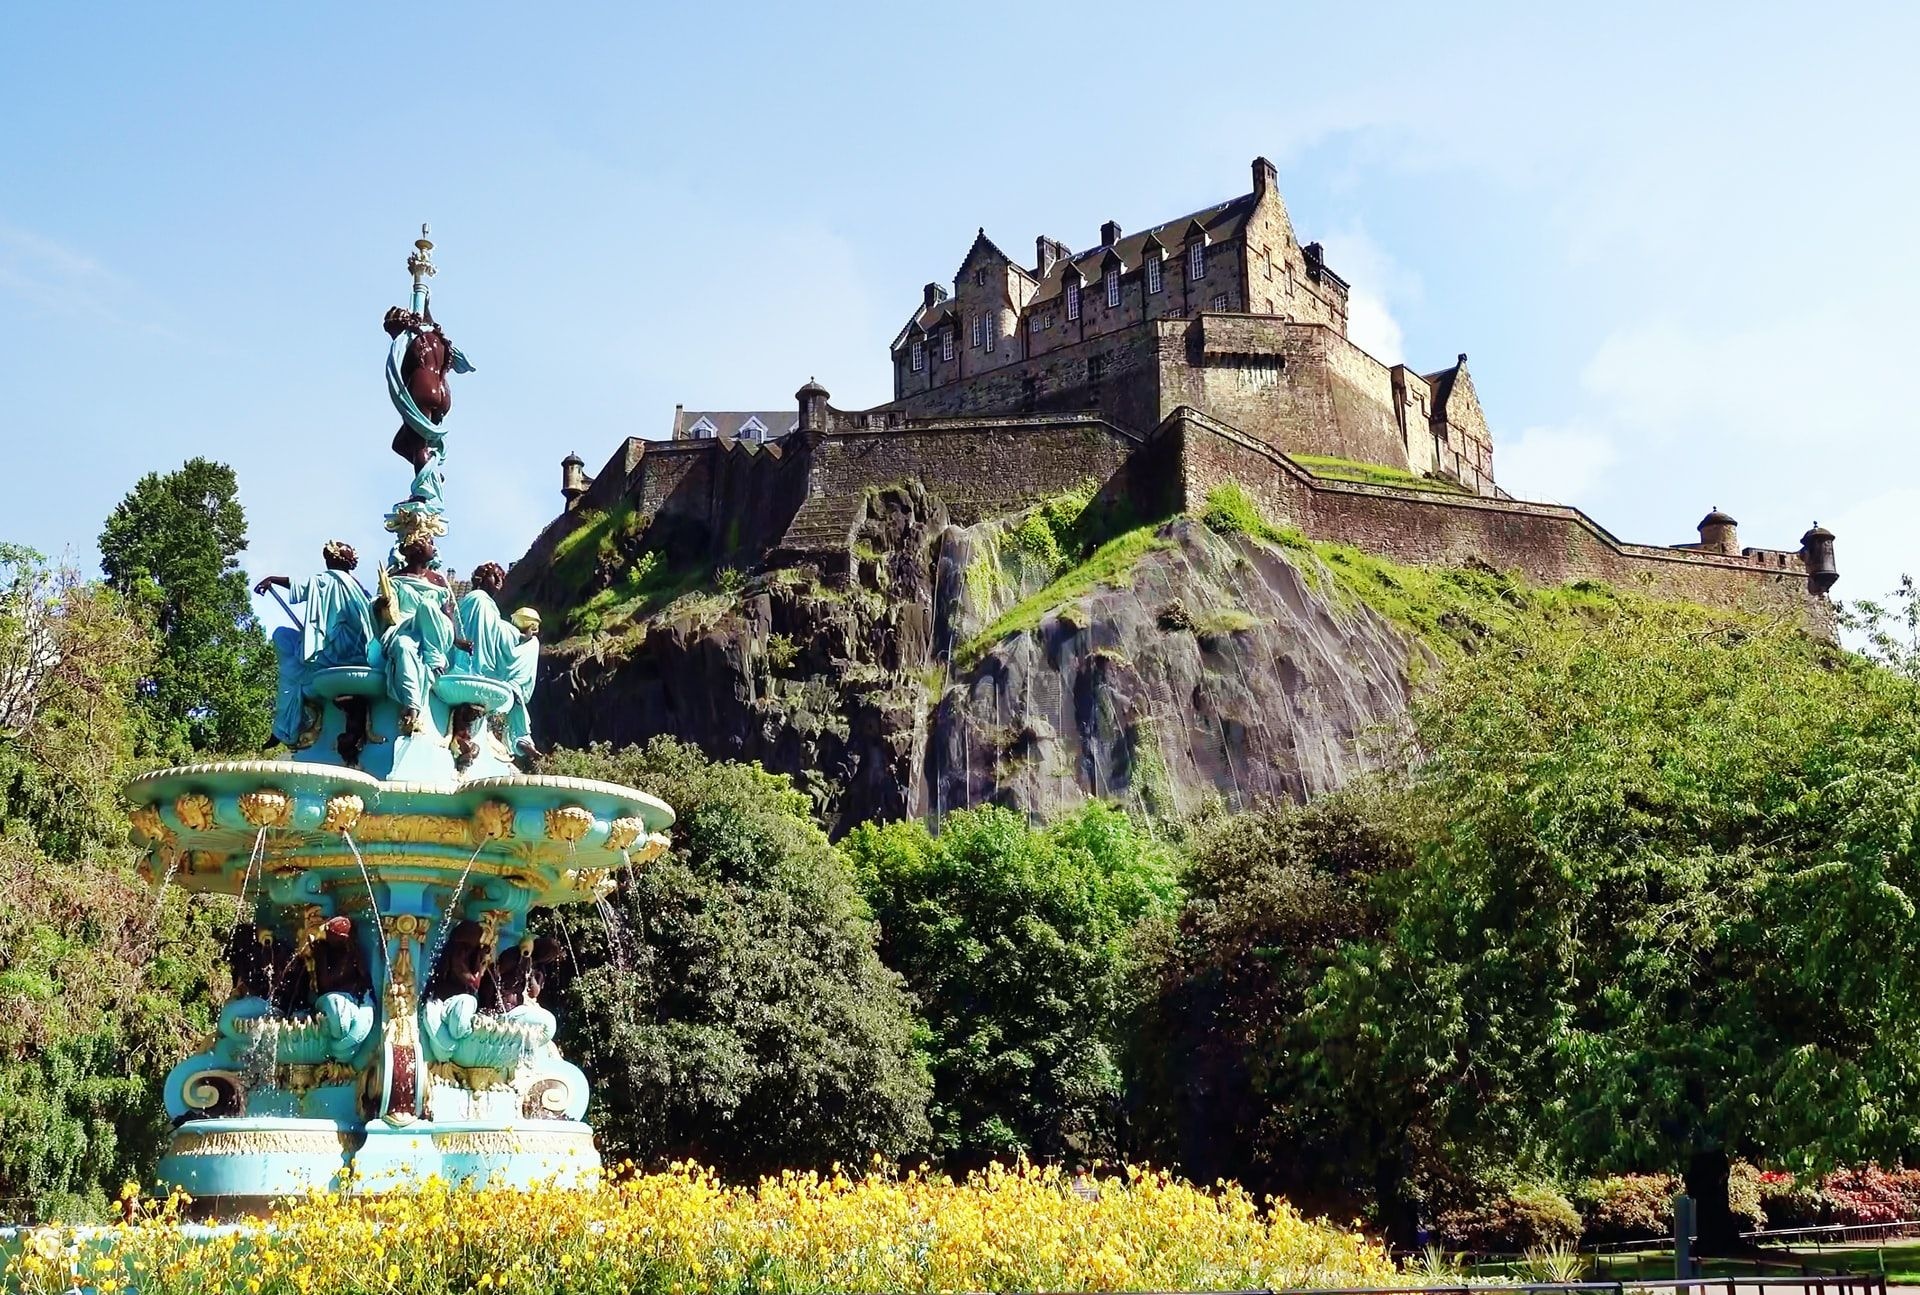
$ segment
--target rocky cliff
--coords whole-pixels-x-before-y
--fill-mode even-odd
[[[1343,589],[1311,549],[1180,517],[1074,545],[1071,518],[1087,501],[965,527],[950,525],[940,500],[911,485],[869,494],[844,573],[827,581],[808,563],[747,575],[724,570],[653,608],[644,591],[675,586],[621,575],[619,545],[603,541],[594,608],[621,609],[621,578],[634,590],[624,619],[574,613],[575,633],[546,651],[536,710],[542,744],[629,743],[664,733],[795,776],[836,831],[873,817],[936,816],[955,808],[998,802],[1040,815],[1091,795],[1122,800],[1153,816],[1185,815],[1215,796],[1234,806],[1265,795],[1300,798],[1330,789],[1383,755],[1403,725],[1411,673],[1426,649]],[[552,583],[516,570],[516,584],[552,604],[560,599]]]

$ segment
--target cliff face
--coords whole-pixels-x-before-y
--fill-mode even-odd
[[[688,596],[615,632],[579,637],[547,651],[535,712],[543,744],[626,743],[670,733],[721,757],[755,760],[796,777],[837,832],[865,819],[932,815],[993,802],[1044,815],[1091,795],[1120,799],[1153,816],[1187,814],[1214,796],[1234,806],[1265,795],[1299,799],[1331,789],[1384,755],[1404,723],[1415,646],[1375,612],[1339,597],[1319,560],[1244,534],[1220,534],[1185,518],[1125,533],[1073,568],[1031,554],[1033,529],[1019,518],[953,527],[938,500],[911,486],[872,494],[855,537],[852,579],[826,586],[806,567],[777,570]]]

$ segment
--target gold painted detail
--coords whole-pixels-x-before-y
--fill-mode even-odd
[[[188,851],[185,867],[189,874],[200,875],[214,874],[220,872],[226,863],[229,856],[222,853],[204,850]]]
[[[209,1110],[217,1106],[225,1097],[235,1094],[244,1095],[246,1088],[243,1076],[238,1071],[216,1068],[212,1068],[191,1075],[182,1085],[181,1096],[185,1105],[194,1110]],[[228,1088],[222,1088],[223,1082]]]
[[[483,939],[490,961],[498,945],[501,929],[511,920],[512,914],[509,910],[492,909],[483,911],[479,919],[483,933]]]
[[[548,809],[545,817],[547,838],[572,844],[578,843],[596,823],[593,814],[580,805],[566,805]]]
[[[156,807],[150,804],[137,807],[129,816],[131,824],[148,844],[171,845],[175,834],[161,819]]]
[[[175,813],[182,825],[188,830],[197,832],[210,830],[215,826],[214,807],[211,798],[202,793],[190,792],[179,796],[174,803]]]
[[[383,927],[386,936],[410,939],[424,939],[429,926],[429,919],[416,914],[397,914],[388,916],[383,919]]]
[[[645,834],[645,825],[643,820],[637,817],[620,817],[614,819],[609,826],[606,843],[609,848],[615,850],[626,850]]]
[[[175,1133],[168,1153],[175,1156],[279,1154],[286,1155],[319,1154],[345,1154],[351,1149],[348,1135],[337,1130],[197,1131],[188,1126]]]
[[[662,833],[650,833],[643,844],[638,850],[629,851],[628,860],[631,866],[643,866],[650,863],[664,855],[670,846],[670,838]]]
[[[363,799],[357,795],[349,793],[337,793],[325,802],[321,831],[333,833],[349,831],[359,823],[365,808]]]
[[[467,818],[445,815],[421,814],[373,814],[359,819],[354,835],[360,842],[383,843],[431,844],[455,846],[470,846],[474,844],[474,822]]]
[[[239,796],[239,806],[242,814],[248,823],[257,828],[285,826],[291,816],[292,800],[283,792],[269,786]]]
[[[617,887],[608,869],[602,868],[567,869],[563,875],[563,882],[569,891],[596,901],[612,893]]]
[[[482,803],[475,809],[472,820],[474,837],[480,841],[502,839],[514,835],[514,809],[504,801],[490,800]]]
[[[290,1064],[277,1067],[275,1084],[301,1097],[317,1087],[334,1086],[352,1083],[357,1073],[351,1065],[337,1060],[330,1060],[317,1064]]]
[[[476,1066],[470,1067],[460,1066],[450,1062],[437,1062],[429,1065],[429,1074],[432,1081],[468,1091],[479,1092],[510,1090],[512,1086],[506,1071],[497,1067]]]
[[[445,1153],[508,1155],[519,1153],[571,1153],[594,1158],[591,1131],[578,1128],[543,1129],[535,1127],[504,1130],[452,1130],[430,1134],[435,1149]]]

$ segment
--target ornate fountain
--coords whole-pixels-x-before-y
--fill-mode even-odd
[[[291,758],[228,761],[157,770],[130,783],[131,819],[154,883],[236,896],[241,911],[232,936],[235,989],[209,1045],[171,1071],[164,1096],[175,1128],[158,1174],[218,1212],[241,1212],[310,1188],[383,1191],[427,1178],[505,1185],[577,1180],[600,1165],[585,1114],[587,1081],[554,1047],[555,1017],[538,1002],[546,971],[565,947],[528,934],[535,910],[606,900],[621,869],[643,866],[666,849],[671,808],[631,787],[522,772],[534,753],[526,714],[538,651],[538,615],[525,608],[506,618],[494,603],[503,572],[486,563],[457,600],[435,543],[448,531],[441,496],[448,375],[472,370],[430,314],[431,243],[424,228],[411,257],[412,305],[387,312],[389,394],[403,421],[392,446],[415,470],[410,492],[386,517],[393,544],[371,592],[359,583],[353,546],[329,541],[320,574],[302,582],[274,576],[260,583],[297,623],[274,633],[281,674],[274,733]]]

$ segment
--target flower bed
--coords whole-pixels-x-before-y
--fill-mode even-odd
[[[30,1236],[0,1285],[36,1295],[84,1285],[109,1295],[229,1295],[541,1293],[845,1292],[1199,1290],[1378,1285],[1393,1280],[1396,1270],[1381,1248],[1357,1233],[1304,1219],[1283,1202],[1264,1210],[1237,1187],[1207,1192],[1152,1170],[1073,1178],[1052,1169],[993,1169],[960,1182],[916,1173],[852,1177],[789,1173],[751,1187],[729,1186],[688,1165],[663,1173],[623,1177],[593,1190],[465,1191],[430,1183],[416,1194],[365,1197],[317,1196],[282,1203],[261,1225],[213,1231],[184,1227],[175,1201],[144,1204],[137,1223],[98,1232],[88,1245],[50,1228]]]

